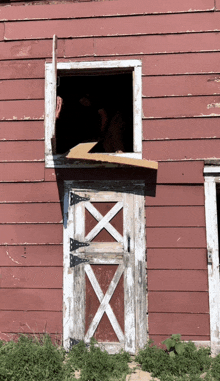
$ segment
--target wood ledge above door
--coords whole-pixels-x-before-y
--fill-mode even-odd
[[[74,160],[83,160],[95,162],[100,162],[116,164],[128,166],[145,168],[158,170],[158,162],[146,160],[144,159],[136,159],[125,157],[100,153],[92,153],[88,152],[98,143],[96,142],[90,142],[88,143],[81,143],[71,149],[65,157],[68,159]]]

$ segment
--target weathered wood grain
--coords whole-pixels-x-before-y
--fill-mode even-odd
[[[218,59],[219,53],[214,51],[211,52],[195,53],[167,54],[161,55],[142,55],[143,69],[143,75],[155,75],[184,74],[209,73],[214,73],[219,74],[219,70]]]
[[[219,13],[187,13],[185,14],[176,14],[158,15],[131,16],[123,17],[99,18],[91,18],[89,24],[87,19],[58,20],[32,21],[9,22],[5,23],[4,37],[8,40],[44,39],[49,38],[55,33],[59,38],[75,37],[108,36],[151,34],[186,33],[195,32],[220,31],[219,27],[220,17]]]
[[[5,60],[6,61],[0,61],[0,79],[6,79],[27,78],[44,78],[45,72],[45,61],[44,59],[40,60],[16,60],[14,61],[9,59],[9,61]]]
[[[217,118],[211,118],[188,118],[186,119],[182,118],[178,119],[150,120],[143,120],[143,140],[159,140],[186,139],[189,141],[191,139],[195,139],[214,138],[212,139],[220,138],[219,119]]]
[[[148,270],[148,288],[149,292],[152,291],[204,291],[208,291],[208,286],[207,271],[203,270]]]
[[[200,117],[209,116],[211,117],[220,115],[220,96],[214,96],[184,97],[156,98],[143,98],[143,112],[145,118],[167,118],[190,117]]]
[[[52,40],[48,39],[48,40],[23,41],[14,41],[0,42],[0,60],[24,59],[37,58],[51,58],[52,52],[51,54],[52,46]],[[58,47],[58,56],[63,56],[64,52],[64,41],[60,40]],[[53,32],[50,37],[52,39]],[[25,30],[27,26],[25,23]]]
[[[0,224],[9,223],[62,223],[62,212],[61,207],[59,203],[26,203],[22,204],[0,204]]]
[[[184,162],[165,162],[159,163],[159,169],[157,175],[157,184],[179,184],[183,183],[194,184],[204,183],[203,172],[204,163],[201,161],[188,161]]]
[[[151,141],[152,142],[147,141],[143,142],[143,156],[147,159],[158,161],[175,160],[195,160],[200,159],[200,160],[212,158],[214,159],[220,157],[219,149],[220,139],[197,139],[192,140],[175,140],[167,141],[169,140]]]
[[[208,292],[173,292],[149,292],[148,299],[149,313],[176,313],[174,312],[181,313],[189,313],[193,314],[202,313],[209,313],[209,307]]]
[[[178,96],[204,95],[209,95],[220,94],[220,76],[213,74],[208,75],[196,75],[162,76],[143,76],[143,96],[148,97]]]
[[[28,289],[32,288],[40,289],[38,288],[45,289],[62,289],[62,267],[50,267],[2,267],[0,272],[1,276],[0,281],[1,289],[8,288],[13,288],[18,289],[16,288]]]
[[[40,162],[42,163],[0,163],[0,182],[12,182],[33,181],[43,181],[44,179],[44,162]]]
[[[20,120],[43,119],[44,117],[44,101],[42,100],[15,100],[17,101],[11,100],[13,101],[0,101],[0,120]]]
[[[62,312],[42,311],[1,311],[0,322],[0,330],[4,333],[43,333],[47,332],[54,333],[62,333]]]
[[[57,266],[62,267],[63,261],[63,250],[62,245],[27,245],[26,244],[18,246],[14,245],[15,246],[0,246],[1,266],[5,266],[16,267],[21,266],[26,267],[30,266],[45,267],[53,267]]]
[[[201,249],[179,249],[181,248],[175,249],[171,248],[167,249],[162,248],[156,249],[152,249],[148,248],[147,251],[147,266],[148,270],[153,269],[171,269],[176,270],[174,269],[185,270],[196,270],[200,269],[205,270],[207,269],[207,253],[205,248]]]
[[[186,314],[180,313],[182,314],[168,313],[169,314],[163,313],[151,313],[149,316],[149,329],[152,335],[167,335],[171,336],[173,332],[177,332],[184,336],[189,335],[196,337],[197,336],[202,336],[209,335],[209,314]]]
[[[43,140],[44,138],[44,125],[43,121],[1,121],[0,124],[0,141],[11,140],[21,141],[32,140]]]
[[[0,225],[0,244],[27,244],[57,244],[62,243],[62,225],[56,224],[24,224],[18,225],[20,224],[11,225]]]
[[[4,142],[0,142],[0,162],[6,162],[27,161],[44,161],[44,141],[15,141],[11,142],[5,141]]]
[[[156,193],[155,197],[146,196],[145,205],[148,207],[153,206],[164,206],[168,205],[173,206],[179,206],[183,205],[194,206],[198,205],[203,206],[204,204],[204,190],[203,186],[183,185],[157,185]]]
[[[177,226],[182,227],[189,227],[200,226],[205,227],[205,214],[203,206],[181,206],[177,207],[173,206],[169,207],[163,206],[153,206],[155,207],[146,208],[146,223],[147,227],[173,227]],[[1,206],[0,209],[1,212]]]
[[[42,79],[29,79],[25,80],[9,80],[1,81],[0,84],[0,100],[10,100],[33,99],[44,99],[44,80]]]
[[[53,184],[45,182],[41,183],[25,183],[21,184],[17,183],[16,184],[12,183],[0,183],[0,203],[20,203],[37,202],[41,203],[42,202],[46,203],[55,202],[59,202],[60,200],[59,195],[58,188],[57,184]]]
[[[74,18],[116,15],[139,14],[168,13],[206,11],[213,11],[214,7],[214,0],[207,0],[202,2],[199,0],[187,0],[182,3],[179,3],[174,0],[170,0],[162,3],[160,0],[156,0],[153,2],[147,2],[143,0],[139,0],[134,3],[132,0],[124,0],[119,3],[117,1],[113,2],[109,1],[101,2],[97,4],[95,2],[83,4],[84,3],[61,4],[39,5],[33,9],[29,7],[18,8],[10,7],[2,7],[0,19],[1,21],[10,20],[52,19],[67,18]]]
[[[94,38],[95,48],[95,54],[98,56],[112,56],[120,54],[120,55],[145,54],[166,53],[191,52],[212,51],[216,51],[220,50],[219,33],[215,33],[191,34],[158,35],[148,36],[118,37],[117,39],[113,37],[102,38]]]
[[[4,289],[0,289],[1,307],[1,311],[7,310],[16,311],[62,311],[62,289]]]
[[[190,227],[183,228],[179,227],[171,228],[152,228],[148,227],[146,232],[147,236],[147,244],[149,248],[205,248],[206,246],[205,228],[199,227],[201,228],[194,227],[188,228]]]

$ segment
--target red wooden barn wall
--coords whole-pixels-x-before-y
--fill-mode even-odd
[[[220,0],[151,1],[141,0],[114,0],[110,1],[33,5],[0,5],[0,216],[0,256],[1,260],[0,289],[0,337],[19,332],[39,332],[62,333],[62,217],[57,179],[67,176],[68,171],[45,169],[44,156],[44,74],[45,60],[51,58],[51,39],[54,32],[58,37],[58,58],[69,60],[141,59],[143,64],[143,158],[160,161],[158,171],[156,197],[146,197],[146,221],[149,311],[149,335],[157,342],[173,333],[181,333],[184,339],[209,340],[209,317],[204,208],[203,171],[203,158],[219,157],[220,130],[218,125],[220,112]]]

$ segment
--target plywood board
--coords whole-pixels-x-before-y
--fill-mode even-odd
[[[95,153],[89,153],[89,152],[97,143],[98,142],[94,142],[92,143],[82,143],[71,149],[66,157],[67,159],[82,160],[86,160],[98,162],[112,163],[117,164],[146,168],[157,169],[158,167],[158,163],[151,161],[144,160],[138,159],[133,159],[124,157],[105,154]]]

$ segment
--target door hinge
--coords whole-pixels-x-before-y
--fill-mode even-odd
[[[70,250],[71,252],[76,250],[80,248],[81,247],[89,246],[89,243],[83,242],[77,241],[79,240],[75,240],[71,238],[70,239]]]
[[[81,258],[72,254],[70,254],[70,268],[75,267],[83,263],[88,263],[90,262],[86,259]]]
[[[71,206],[83,201],[88,201],[91,199],[88,197],[83,197],[78,195],[78,194],[71,192],[70,193],[70,206]]]

